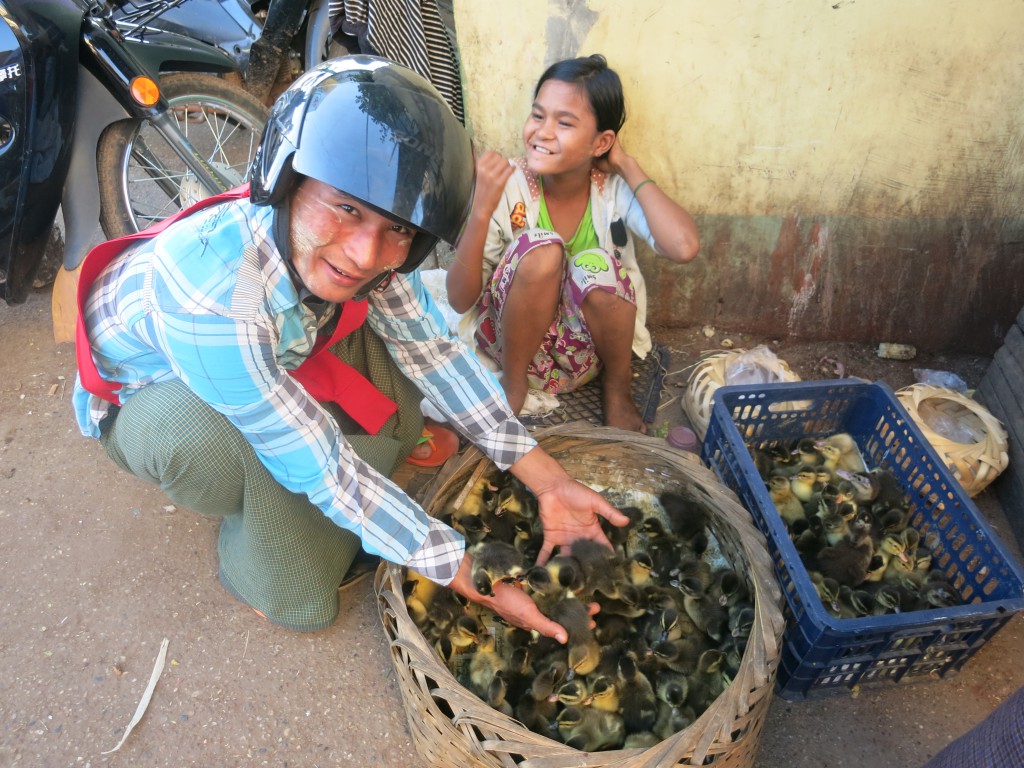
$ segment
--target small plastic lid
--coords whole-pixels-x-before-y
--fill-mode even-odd
[[[675,448],[692,452],[696,452],[698,445],[697,436],[693,430],[684,426],[678,426],[669,430],[667,437],[667,442]]]

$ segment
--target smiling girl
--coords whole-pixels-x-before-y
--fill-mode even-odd
[[[601,54],[554,63],[543,73],[535,88],[533,105],[522,131],[526,155],[511,162],[493,150],[479,157],[473,206],[447,275],[448,299],[454,310],[465,313],[459,333],[501,368],[503,388],[514,411],[521,412],[530,389],[554,394],[572,391],[601,375],[605,424],[642,433],[647,430],[631,395],[631,352],[644,356],[652,346],[645,324],[647,292],[635,258],[634,238],[644,239],[657,253],[681,264],[694,259],[699,249],[699,237],[692,217],[661,190],[617,139],[626,115],[621,81]]]

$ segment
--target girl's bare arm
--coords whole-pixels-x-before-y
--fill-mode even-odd
[[[455,250],[455,257],[447,272],[446,284],[449,304],[457,312],[464,312],[471,308],[480,295],[483,282],[483,253],[491,217],[499,202],[506,183],[515,170],[505,157],[493,150],[482,154],[476,164],[476,181],[472,207],[464,229]]]
[[[694,220],[686,210],[672,199],[650,178],[633,157],[627,154],[617,138],[608,153],[596,162],[598,169],[620,175],[635,193],[636,203],[640,205],[655,241],[658,253],[677,263],[684,263],[692,260],[697,255],[700,245],[699,236]]]

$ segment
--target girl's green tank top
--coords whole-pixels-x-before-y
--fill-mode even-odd
[[[593,225],[590,200],[588,199],[587,207],[572,238],[565,243],[567,255],[571,257],[582,251],[600,247],[596,231]],[[555,231],[547,209],[545,197],[541,188],[540,202],[537,225],[540,228]]]

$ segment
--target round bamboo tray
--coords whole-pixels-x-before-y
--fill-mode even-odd
[[[781,595],[763,539],[736,498],[694,456],[670,448],[664,440],[577,422],[537,432],[537,441],[577,479],[605,487],[628,487],[653,493],[684,488],[710,510],[709,527],[725,556],[739,573],[746,573],[755,603],[756,619],[738,673],[730,685],[692,725],[650,748],[583,753],[527,729],[519,722],[491,708],[456,680],[409,617],[402,593],[403,569],[386,563],[377,571],[375,585],[383,625],[389,642],[413,741],[423,760],[433,768],[581,768],[657,768],[710,765],[748,768],[752,766],[772,695],[784,623],[780,609]],[[449,461],[425,492],[428,513],[469,490],[477,478],[494,465],[473,447]]]
[[[714,392],[725,384],[728,367],[749,350],[743,349],[735,349],[728,351],[711,353],[704,356],[691,372],[687,389],[682,398],[682,407],[698,437],[702,440],[710,423]],[[776,363],[764,369],[768,375],[767,379],[772,382],[786,382],[799,381],[800,377],[792,371],[787,363],[779,358],[775,358]]]
[[[973,399],[948,388],[924,384],[915,384],[897,391],[896,396],[970,497],[974,497],[987,487],[1008,465],[1008,437],[1003,425],[982,405]],[[943,421],[954,427],[960,434],[951,437],[934,428]]]

